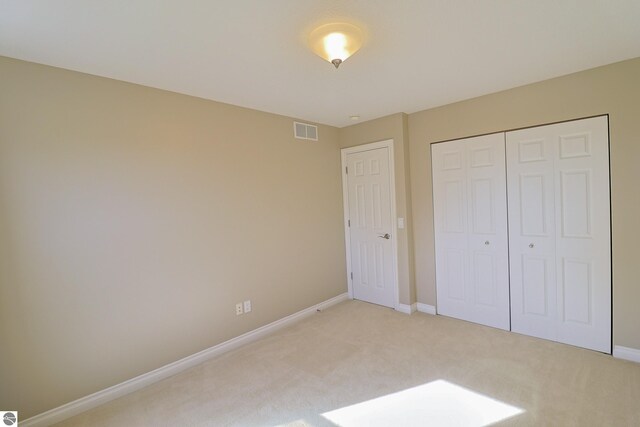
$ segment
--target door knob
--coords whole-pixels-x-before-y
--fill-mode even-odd
[[[386,233],[383,235],[381,234],[377,237],[381,238],[388,239],[386,240],[390,239],[390,234]]]
[[[531,242],[528,246],[530,247],[528,248],[534,248],[535,245],[532,243]]]
[[[484,242],[485,245],[489,245],[490,243],[488,240]]]

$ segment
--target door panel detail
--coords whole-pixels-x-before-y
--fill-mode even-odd
[[[449,298],[460,300],[465,300],[465,279],[464,274],[465,268],[464,255],[462,251],[454,249],[446,249],[444,254],[445,260],[446,271],[444,280],[446,281]]]
[[[458,170],[462,168],[461,152],[450,152],[443,154],[443,170]]]
[[[591,285],[592,281],[591,272],[591,263],[588,261],[563,258],[563,278],[562,283],[564,299],[564,316],[563,314],[564,321],[571,321],[591,325]]]
[[[531,141],[524,141],[519,143],[518,146],[519,162],[521,163],[541,161],[545,160],[544,151],[544,140],[535,140]]]
[[[524,236],[547,236],[547,231],[546,218],[545,213],[546,209],[545,204],[546,197],[545,190],[545,181],[543,175],[539,174],[520,174],[520,198],[521,234]]]
[[[378,159],[372,159],[370,163],[371,173],[373,175],[379,175],[380,173],[380,163]]]
[[[375,246],[375,270],[374,268],[376,279],[376,286],[381,289],[385,287],[384,278],[384,248],[382,243],[376,243]]]
[[[493,182],[489,179],[476,179],[472,181],[472,214],[473,232],[481,234],[495,234],[493,207],[494,207]]]
[[[490,148],[479,149],[471,150],[471,167],[476,168],[478,167],[493,166],[492,151]]]
[[[544,316],[548,316],[548,306],[547,302],[548,294],[548,282],[547,261],[544,257],[522,255],[522,279],[524,296],[523,301],[522,313]]]
[[[495,307],[495,286],[496,282],[495,271],[495,259],[492,253],[484,252],[480,252],[476,251],[474,254],[474,266],[473,266],[475,273],[475,296],[477,303],[491,307]]]
[[[591,192],[591,171],[579,171],[561,172],[561,178],[562,200],[561,199],[562,233],[563,237],[586,238],[591,238]]]
[[[373,228],[379,230],[383,228],[382,219],[383,215],[382,210],[382,200],[381,188],[379,184],[375,183],[371,185],[372,193],[373,215]]]
[[[356,226],[360,228],[366,228],[366,214],[365,191],[365,186],[358,183],[355,187],[355,196],[356,200],[355,209],[355,218],[357,218]]]
[[[462,192],[462,188],[463,184],[459,181],[449,181],[444,184],[445,190],[445,196],[443,215],[443,221],[445,225],[445,231],[452,232],[462,233],[465,231],[464,222],[465,213],[462,208],[463,203],[462,202],[463,197]]]
[[[358,242],[359,252],[359,263],[358,261],[360,284],[363,285],[368,285],[369,283],[368,255],[368,249],[367,245],[363,242]]]
[[[572,135],[560,136],[560,159],[566,159],[576,157],[591,156],[590,138],[590,134],[587,133]]]

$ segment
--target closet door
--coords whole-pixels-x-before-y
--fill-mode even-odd
[[[520,131],[506,133],[506,140],[509,234],[511,305],[511,319],[512,331],[532,336],[553,340],[557,340],[556,323],[556,255],[554,159],[555,153],[554,139],[550,136],[541,134],[537,127]]]
[[[437,309],[441,314],[504,329],[509,330],[509,298],[505,168],[504,133],[441,143],[432,145],[432,159],[436,253]]]
[[[511,276],[512,330],[604,352],[611,352],[611,263],[608,127],[607,117],[597,117],[516,131],[507,133],[507,155]]]

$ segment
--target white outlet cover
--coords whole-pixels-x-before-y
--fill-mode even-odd
[[[251,302],[250,300],[246,300],[245,302],[244,300],[244,313],[251,312],[252,308],[251,306]]]
[[[243,305],[242,303],[238,303],[237,305],[236,303],[236,315],[240,315],[243,314]]]
[[[400,229],[404,229],[405,225],[404,222],[404,218],[400,218],[396,219],[398,220],[398,228]]]

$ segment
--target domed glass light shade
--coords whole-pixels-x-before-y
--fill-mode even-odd
[[[321,26],[312,31],[309,36],[309,45],[314,53],[332,63],[337,68],[344,61],[361,48],[363,39],[362,32],[358,27],[351,24],[343,23],[334,23]]]

